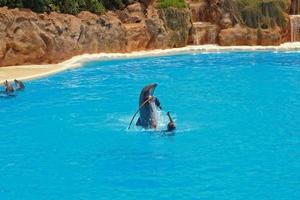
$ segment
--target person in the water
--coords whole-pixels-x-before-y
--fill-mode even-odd
[[[167,116],[169,117],[169,122],[167,128],[167,132],[171,132],[175,130],[176,128],[175,124],[170,114],[170,112],[167,112]]]
[[[14,91],[14,89],[12,85],[6,80],[4,83],[5,88],[5,92],[8,94],[15,92]]]
[[[25,88],[25,86],[22,81],[18,80],[15,79],[14,81],[16,85],[16,90],[24,90]]]

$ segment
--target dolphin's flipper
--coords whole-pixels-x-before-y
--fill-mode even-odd
[[[136,123],[136,126],[142,126],[140,117],[139,117]]]
[[[154,100],[156,106],[161,109],[162,109],[161,104],[158,98],[156,96]]]

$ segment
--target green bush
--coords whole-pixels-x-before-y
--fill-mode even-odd
[[[22,8],[23,6],[23,0],[0,0],[0,5],[1,7],[6,6],[10,8]]]
[[[136,1],[138,0],[102,0],[102,2],[105,7],[105,8],[110,9],[121,9],[125,8],[128,4],[134,3],[132,2]]]
[[[81,11],[86,10],[92,12],[92,13],[101,14],[105,12],[105,8],[102,3],[97,0],[85,0],[84,5],[85,6],[81,8]]]
[[[185,0],[159,0],[158,3],[158,7],[161,8],[175,7],[176,8],[187,8],[187,4]]]
[[[28,8],[36,12],[46,12],[53,11],[76,15],[77,14],[82,11],[89,11],[98,14],[104,13],[106,9],[122,9],[129,4],[134,2],[136,0],[0,0],[0,7],[6,6],[10,8]]]
[[[51,10],[51,7],[50,9],[49,4],[52,2],[49,0],[25,0],[27,1],[23,1],[22,4],[24,8],[29,8],[36,12],[46,12]]]
[[[60,10],[62,13],[66,13],[75,15],[79,13],[80,12],[80,8],[79,6],[80,2],[76,0],[62,0],[60,3]]]
[[[232,4],[231,8],[236,7],[231,12],[238,21],[240,23],[252,28],[261,28],[265,29],[267,28],[271,28],[277,25],[281,27],[286,27],[288,23],[286,15],[287,15],[286,11],[289,5],[289,0],[230,0]]]

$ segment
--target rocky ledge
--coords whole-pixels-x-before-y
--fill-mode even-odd
[[[190,31],[192,27],[191,16],[188,9],[178,9],[174,8],[160,9],[156,9],[154,4],[147,5],[140,3],[134,3],[121,11],[109,12],[104,15],[99,16],[88,12],[83,12],[76,16],[61,14],[53,12],[48,14],[38,14],[29,10],[21,9],[16,9],[0,8],[0,66],[31,64],[57,63],[77,55],[85,53],[114,52],[128,52],[142,50],[147,50],[159,48],[162,49],[178,47],[182,47],[187,44]]]

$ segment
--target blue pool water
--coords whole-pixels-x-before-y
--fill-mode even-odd
[[[70,70],[47,78],[26,82],[27,89],[13,98],[0,98],[0,200],[53,200],[138,199],[185,199],[218,200],[300,200],[300,53],[244,52],[245,53],[195,54],[86,63],[85,67]],[[143,86],[153,82],[159,83],[155,93],[160,99],[164,110],[161,114],[161,127],[166,126],[165,112],[170,110],[176,121],[177,131],[173,137],[134,128],[128,131],[127,127],[132,115],[138,106],[138,95]]]

